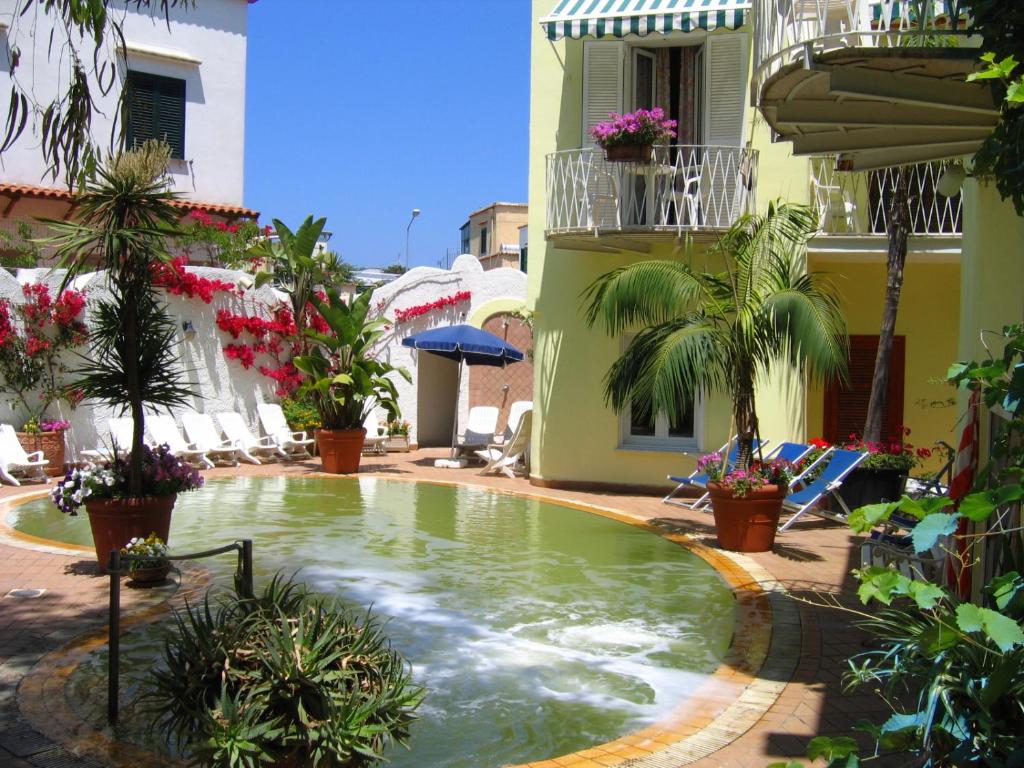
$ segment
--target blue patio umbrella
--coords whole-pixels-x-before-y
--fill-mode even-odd
[[[457,404],[461,385],[461,364],[501,367],[524,360],[524,353],[497,336],[467,324],[460,324],[433,329],[402,339],[403,346],[431,353],[460,363],[456,391]],[[453,427],[452,456],[457,454],[458,408],[456,404]]]

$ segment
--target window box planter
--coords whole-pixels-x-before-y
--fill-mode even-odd
[[[606,159],[611,162],[627,162],[650,163],[653,155],[653,145],[637,144],[621,144],[605,148]]]
[[[388,452],[408,452],[410,448],[409,436],[405,435],[394,435],[388,437],[385,445]]]
[[[45,474],[50,477],[65,477],[65,435],[63,430],[34,433],[17,432],[20,443],[27,453],[42,451],[45,459],[49,460],[49,464],[44,467]]]

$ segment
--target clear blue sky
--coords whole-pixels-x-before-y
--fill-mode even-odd
[[[261,0],[249,8],[245,204],[260,211],[265,223],[275,216],[294,228],[310,213],[325,216],[334,235],[330,245],[348,261],[364,267],[391,264],[404,249],[405,229],[414,206],[423,210],[411,229],[410,264],[434,265],[447,248],[459,247],[459,228],[471,211],[497,200],[526,202],[529,106],[529,43],[532,20],[529,0],[391,0],[375,13],[376,0]]]

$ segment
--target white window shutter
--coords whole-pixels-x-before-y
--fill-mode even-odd
[[[586,41],[583,47],[583,97],[581,146],[588,147],[594,144],[590,131],[597,123],[607,120],[610,112],[622,112],[623,96],[623,71],[625,43],[616,41]]]
[[[707,102],[707,122],[704,141],[710,145],[741,147],[745,145],[745,112],[748,80],[747,71],[746,36],[738,33],[725,33],[709,36],[706,42],[706,65],[705,69]]]
[[[713,227],[729,227],[741,209],[740,203],[745,192],[745,185],[742,179],[741,148],[745,146],[746,128],[745,122],[748,78],[746,36],[739,33],[725,33],[708,36],[705,47],[705,71],[706,121],[704,143],[711,146],[706,153],[701,205],[705,225]]]

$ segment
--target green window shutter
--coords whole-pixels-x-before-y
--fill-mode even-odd
[[[186,85],[184,80],[131,71],[128,74],[126,103],[127,111],[127,146],[132,147],[151,139],[165,141],[171,148],[171,157],[177,159],[184,159],[185,131],[185,105]]]

